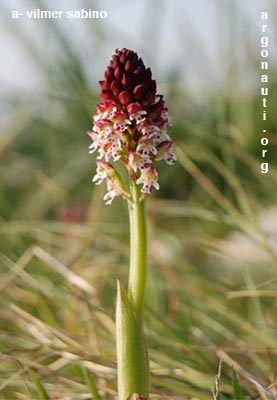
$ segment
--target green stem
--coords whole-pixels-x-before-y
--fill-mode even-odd
[[[130,225],[130,265],[128,294],[118,281],[116,318],[117,356],[118,382],[118,396],[119,400],[125,400],[130,396],[135,393],[148,398],[149,390],[149,365],[147,349],[143,331],[143,319],[144,297],[146,281],[146,229],[144,207],[144,202],[140,200],[140,189],[132,179],[130,185],[130,197],[128,202]]]
[[[130,263],[129,278],[128,295],[137,317],[139,325],[142,326],[144,302],[144,297],[146,281],[147,242],[144,206],[144,202],[140,200],[140,190],[136,183],[131,181],[130,184],[130,189],[131,197],[129,201],[130,236]]]

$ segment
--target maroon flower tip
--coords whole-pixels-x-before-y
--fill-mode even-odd
[[[111,61],[104,74],[104,81],[100,81],[101,90],[100,99],[103,100],[111,100],[124,106],[129,104],[138,100],[145,106],[149,106],[154,103],[156,94],[156,83],[152,78],[152,74],[150,68],[146,68],[141,58],[139,58],[137,54],[131,50],[124,48],[121,50],[117,49],[112,57]]]

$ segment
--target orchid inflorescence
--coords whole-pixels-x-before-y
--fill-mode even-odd
[[[93,129],[87,133],[93,141],[90,147],[90,153],[98,152],[96,174],[93,179],[94,184],[101,184],[104,180],[107,185],[107,192],[104,198],[106,204],[110,204],[116,196],[121,196],[128,198],[129,194],[119,173],[113,164],[119,162],[127,168],[131,180],[142,186],[140,191],[142,200],[154,189],[159,189],[158,176],[158,170],[154,165],[155,161],[163,160],[171,166],[176,158],[173,149],[173,142],[167,132],[170,121],[163,97],[156,94],[156,82],[152,78],[150,67],[146,69],[143,62],[136,53],[123,47],[123,50],[116,50],[105,72],[105,79],[99,82],[101,87],[100,102],[96,107],[97,111],[93,118]]]

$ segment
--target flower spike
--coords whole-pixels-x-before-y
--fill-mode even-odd
[[[130,180],[141,186],[141,200],[152,192],[152,188],[159,189],[158,178],[158,170],[154,165],[155,161],[164,160],[167,164],[172,165],[176,159],[173,149],[173,142],[167,132],[170,121],[167,109],[165,105],[163,96],[156,93],[156,82],[152,78],[151,68],[146,68],[140,57],[133,51],[124,48],[120,50],[116,50],[104,75],[104,80],[99,82],[101,89],[100,102],[96,107],[96,113],[93,119],[94,127],[88,134],[92,140],[90,147],[90,153],[98,152],[97,160],[104,159],[103,164],[97,163],[97,172],[93,180],[98,185],[105,180],[109,191],[105,197],[106,204],[110,204],[115,196],[121,195],[120,191],[113,188],[112,179],[107,170],[114,167],[115,162],[120,162],[127,167]]]

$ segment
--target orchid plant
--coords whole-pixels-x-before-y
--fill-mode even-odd
[[[96,164],[96,174],[93,179],[94,184],[106,183],[107,189],[104,199],[106,204],[111,204],[115,197],[122,196],[128,204],[130,227],[130,261],[129,280],[127,292],[118,280],[116,315],[117,363],[118,367],[118,392],[119,400],[125,400],[129,398],[143,399],[149,397],[149,363],[146,343],[143,330],[143,316],[147,266],[147,247],[146,226],[144,206],[146,198],[154,189],[159,190],[157,161],[164,160],[167,164],[172,165],[176,159],[173,149],[173,143],[167,131],[170,122],[163,96],[156,93],[156,81],[153,80],[150,68],[146,68],[141,58],[134,51],[124,48],[120,50],[116,50],[104,75],[104,80],[99,82],[101,87],[100,101],[96,108],[96,113],[93,118],[93,128],[88,133],[92,140],[90,147],[90,153],[98,152]],[[126,168],[128,179],[127,185],[116,166],[120,164]]]

